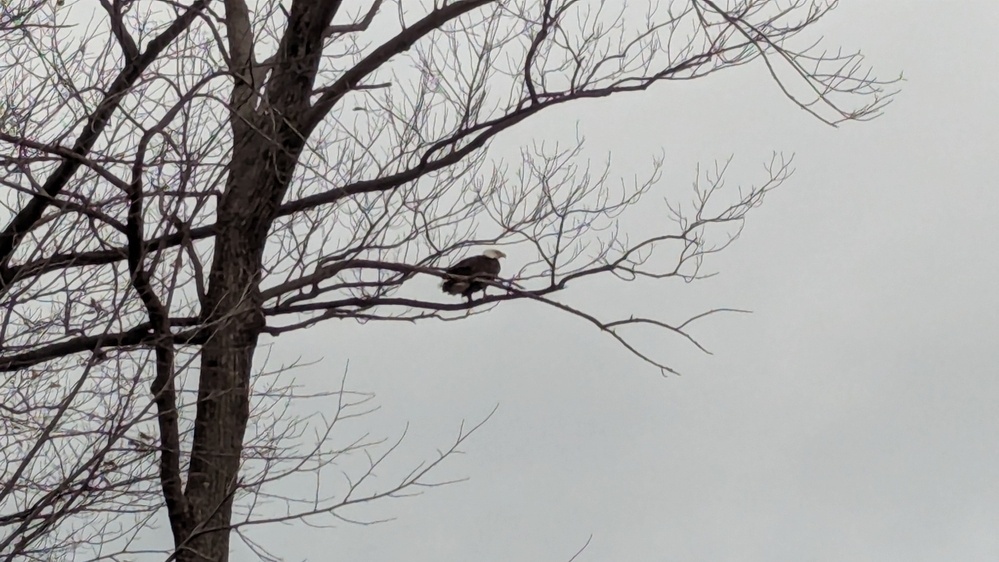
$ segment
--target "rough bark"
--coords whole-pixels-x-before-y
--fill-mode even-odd
[[[335,3],[321,13],[314,13],[315,4],[305,4],[305,9],[292,9],[291,33],[287,34],[278,56],[279,64],[265,102],[252,115],[244,105],[232,121],[235,142],[231,172],[219,207],[214,262],[209,276],[208,295],[201,311],[214,332],[202,348],[199,394],[188,483],[185,494],[193,526],[190,536],[178,546],[178,560],[217,561],[228,560],[233,494],[238,483],[242,447],[249,414],[249,393],[253,356],[259,334],[265,326],[259,283],[267,234],[286,191],[305,142],[298,118],[308,107],[308,97],[314,84],[321,52],[321,33],[339,3]],[[247,86],[236,82],[233,99],[252,98],[239,91]],[[247,126],[247,119],[254,120],[253,126]]]

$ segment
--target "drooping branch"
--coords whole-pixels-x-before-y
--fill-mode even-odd
[[[892,100],[894,92],[881,92],[889,82],[880,82],[863,73],[861,66],[863,58],[860,54],[808,56],[807,51],[792,53],[773,37],[773,23],[799,5],[793,4],[761,23],[754,23],[748,20],[745,12],[723,9],[714,0],[694,0],[695,9],[702,3],[719,16],[755,47],[763,60],[773,80],[787,99],[823,123],[835,127],[846,121],[867,120],[877,117]],[[771,57],[777,55],[814,95],[814,101],[802,101],[785,83]],[[778,35],[780,39],[788,38],[817,23],[835,7],[836,2],[830,2],[822,8],[812,4],[808,18],[793,26],[780,29]],[[872,97],[871,101],[855,109],[845,109],[831,97],[833,93],[859,94]],[[828,74],[806,69],[802,64],[802,59],[816,64],[832,64],[837,67],[835,72]],[[836,113],[834,118],[826,117],[815,108],[816,104],[824,106]]]

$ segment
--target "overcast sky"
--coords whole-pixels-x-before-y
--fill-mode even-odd
[[[479,421],[498,405],[497,413],[438,475],[469,480],[357,513],[395,520],[373,526],[342,525],[327,531],[298,527],[258,528],[253,535],[291,560],[566,561],[593,535],[582,561],[993,561],[999,558],[999,240],[998,81],[995,76],[999,9],[994,2],[851,0],[820,25],[832,44],[862,49],[883,78],[905,72],[903,91],[880,120],[832,130],[783,99],[760,65],[590,104],[520,128],[503,142],[515,144],[580,128],[595,155],[613,151],[615,170],[643,169],[665,148],[670,183],[689,187],[695,165],[735,155],[731,181],[753,182],[772,149],[796,153],[796,175],[751,216],[742,239],[708,264],[721,275],[692,286],[619,286],[628,295],[579,283],[576,300],[676,317],[671,311],[728,306],[752,309],[752,315],[714,317],[693,331],[715,354],[709,357],[666,337],[659,348],[684,375],[664,379],[591,327],[540,305],[519,301],[463,322],[387,325],[327,324],[277,341],[270,361],[322,360],[296,372],[299,382],[335,384],[349,359],[349,387],[376,393],[380,410],[352,428],[396,438],[408,422],[411,429],[392,471],[449,444],[462,420]]]

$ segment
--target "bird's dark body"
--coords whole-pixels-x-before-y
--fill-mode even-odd
[[[495,280],[501,268],[499,260],[481,255],[465,258],[446,270],[448,277],[443,283],[441,287],[444,292],[453,295],[461,295],[470,300],[472,294],[485,290],[488,285],[481,281],[490,281]]]

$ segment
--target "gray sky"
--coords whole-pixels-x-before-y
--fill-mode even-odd
[[[772,149],[796,153],[797,174],[754,213],[737,244],[708,263],[722,275],[695,285],[622,285],[615,291],[579,283],[574,300],[677,318],[672,312],[726,305],[754,310],[754,314],[714,317],[693,331],[716,355],[704,356],[675,339],[640,340],[658,347],[685,376],[664,379],[591,327],[540,305],[519,301],[464,322],[393,325],[328,324],[277,341],[271,363],[302,357],[323,362],[297,371],[299,382],[334,384],[349,359],[349,387],[377,393],[378,411],[353,428],[393,437],[412,424],[394,470],[449,443],[462,419],[478,421],[498,404],[497,414],[438,475],[469,480],[411,498],[380,503],[358,514],[395,520],[374,526],[342,525],[328,532],[294,526],[255,529],[254,537],[293,560],[567,561],[592,533],[593,541],[579,560],[692,561],[993,561],[999,558],[999,344],[999,240],[996,148],[999,144],[999,87],[994,75],[999,9],[991,2],[848,0],[820,28],[833,44],[862,49],[883,78],[905,71],[903,91],[884,117],[872,123],[829,129],[783,99],[760,65],[588,105],[520,128],[505,143],[570,133],[578,125],[594,155],[613,150],[615,170],[643,169],[665,147],[670,185],[689,187],[696,164],[735,156],[730,182],[753,182]]]

